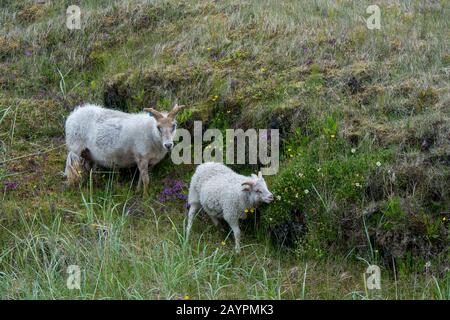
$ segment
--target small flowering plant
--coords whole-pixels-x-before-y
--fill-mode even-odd
[[[243,217],[246,218],[251,215],[255,213],[256,212],[256,208],[246,208],[242,214]]]
[[[301,155],[307,145],[309,141],[308,137],[302,134],[301,129],[297,128],[289,140],[285,141],[284,140],[283,155],[283,159],[290,159]]]
[[[15,190],[18,186],[19,185],[15,182],[11,181],[7,181],[5,182],[4,183],[4,187],[5,191]]]
[[[323,193],[331,192],[335,200],[341,203],[356,203],[364,199],[370,183],[369,178],[372,174],[379,174],[390,160],[390,151],[384,151],[367,153],[355,150],[352,154],[344,157],[336,157],[342,150],[346,150],[350,153],[352,146],[340,138],[335,129],[334,122],[330,119],[325,127],[327,135],[321,137],[325,147],[319,151],[317,147],[312,144],[305,146],[300,156],[295,154],[281,169],[279,173],[270,180],[270,186],[276,200],[273,204],[262,208],[261,219],[262,223],[272,227],[293,219],[293,213],[296,209],[301,212],[317,212],[324,213],[316,209],[321,207]],[[333,133],[336,140],[330,144],[328,139]],[[286,150],[288,152],[295,147],[289,145]],[[365,147],[361,145],[358,150]]]
[[[165,187],[160,193],[158,198],[159,202],[164,203],[173,202],[179,200],[183,201],[187,201],[187,197],[186,193],[187,191],[186,184],[182,181],[180,180],[167,178],[163,180],[164,185]]]

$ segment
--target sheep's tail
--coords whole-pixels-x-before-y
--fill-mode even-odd
[[[70,185],[74,185],[75,184],[81,179],[82,175],[82,159],[78,155],[71,151],[70,150],[67,156],[66,165],[64,175],[67,179]]]

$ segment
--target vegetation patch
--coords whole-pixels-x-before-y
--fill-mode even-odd
[[[65,29],[66,2],[50,1],[43,5],[28,1],[5,1],[0,4],[0,246],[5,249],[0,259],[0,296],[8,298],[244,298],[372,298],[360,278],[368,264],[379,264],[384,272],[382,298],[448,298],[450,183],[450,106],[447,2],[405,3],[398,1],[381,1],[382,29],[369,31],[364,22],[367,3],[304,1],[201,1],[82,1],[82,30]],[[85,178],[78,188],[69,188],[61,174],[65,164],[64,120],[74,107],[87,101],[131,113],[150,107],[167,111],[176,101],[189,107],[179,115],[179,126],[192,132],[194,121],[201,120],[204,128],[278,129],[280,134],[280,172],[265,179],[276,200],[260,208],[243,223],[246,229],[242,256],[232,255],[232,235],[227,227],[216,229],[204,215],[194,225],[191,242],[186,244],[183,237],[187,189],[196,165],[174,165],[168,158],[151,169],[149,198],[142,198],[135,192],[136,168],[121,170],[100,169]],[[69,264],[83,265],[83,292],[69,291],[65,286],[65,270]],[[234,165],[232,169],[248,174],[261,168],[257,165]]]

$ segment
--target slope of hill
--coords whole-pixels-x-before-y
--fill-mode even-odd
[[[0,197],[0,296],[7,298],[367,298],[449,298],[449,245],[450,193],[449,5],[447,1],[377,1],[382,13],[381,30],[369,30],[366,25],[368,1],[200,1],[159,0],[147,1],[3,1],[0,5]],[[273,204],[258,209],[256,215],[245,222],[244,248],[240,257],[232,254],[232,237],[227,230],[216,230],[204,216],[198,218],[190,245],[183,241],[184,199],[195,165],[174,166],[167,158],[151,172],[151,195],[144,199],[134,192],[134,170],[103,171],[87,177],[79,188],[68,188],[61,176],[65,160],[64,119],[76,105],[88,101],[133,113],[149,106],[167,110],[175,100],[190,107],[180,115],[179,126],[192,130],[194,120],[202,120],[204,128],[271,128],[280,130],[281,172],[266,179],[277,199]],[[369,263],[382,266],[383,290],[367,292],[361,275]],[[66,28],[65,8],[75,3],[81,7],[81,31]],[[81,291],[66,288],[67,266],[79,265],[82,272]],[[238,172],[256,172],[257,166],[233,166]]]

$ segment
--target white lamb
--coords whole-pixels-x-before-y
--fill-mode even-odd
[[[188,199],[189,206],[188,221],[186,234],[188,239],[194,216],[201,207],[206,211],[215,225],[218,226],[218,218],[223,218],[229,225],[233,231],[235,239],[235,248],[236,252],[240,253],[240,236],[239,219],[243,219],[243,213],[246,208],[252,208],[258,206],[261,202],[268,203],[273,202],[273,195],[268,189],[265,181],[260,171],[257,176],[253,174],[249,177],[237,174],[232,170],[224,165],[219,163],[208,162],[198,166],[191,180]]]
[[[65,174],[71,184],[78,181],[81,175],[83,164],[88,168],[93,164],[109,168],[118,167],[130,167],[136,164],[140,173],[139,177],[138,190],[143,183],[143,190],[146,195],[149,182],[148,165],[153,165],[161,161],[172,148],[176,127],[176,115],[184,106],[175,105],[169,113],[159,112],[151,108],[143,109],[151,113],[152,117],[147,113],[139,113],[131,114],[105,108],[96,105],[86,104],[76,108],[68,117],[65,124],[66,140],[68,151]]]

